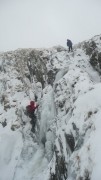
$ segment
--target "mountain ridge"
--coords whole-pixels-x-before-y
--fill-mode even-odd
[[[0,103],[0,142],[3,146],[0,150],[0,157],[1,161],[0,166],[0,179],[5,180],[41,180],[39,179],[49,180],[100,180],[101,175],[99,167],[100,167],[100,158],[101,160],[99,138],[101,134],[100,131],[101,97],[100,93],[101,87],[100,62],[101,42],[101,36],[98,35],[89,40],[83,42],[75,46],[73,52],[68,53],[67,49],[60,46],[46,49],[21,49],[0,54],[0,70],[1,74],[0,79]],[[26,105],[28,105],[31,100],[35,100],[36,98],[39,105],[38,111],[36,111],[37,121],[35,133],[31,132],[31,127],[30,118],[26,114]]]

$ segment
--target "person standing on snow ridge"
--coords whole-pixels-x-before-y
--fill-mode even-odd
[[[72,44],[71,40],[67,39],[67,45],[69,48],[69,53],[71,49],[72,52]]]
[[[31,119],[32,128],[31,131],[34,132],[35,131],[36,117],[34,113],[36,109],[37,109],[39,105],[35,105],[37,104],[33,101],[30,101],[30,105],[26,106],[27,114]]]

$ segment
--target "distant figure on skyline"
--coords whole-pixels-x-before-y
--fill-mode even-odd
[[[69,52],[72,51],[72,41],[68,39],[67,40],[67,45],[69,48]]]

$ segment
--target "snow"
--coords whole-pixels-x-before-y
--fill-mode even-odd
[[[7,129],[6,132],[2,132],[0,136],[0,145],[1,143],[0,150],[0,179],[4,180],[9,179],[13,179],[14,173],[14,171],[18,162],[20,154],[21,154],[21,148],[23,144],[21,136],[21,133],[18,132],[14,133],[8,131],[8,132],[7,134]]]
[[[100,74],[89,64],[89,56],[86,54],[82,44],[74,49],[74,52],[69,53],[63,48],[59,53],[55,46],[53,49],[41,49],[36,51],[43,52],[42,58],[49,57],[46,63],[47,73],[50,69],[54,72],[57,72],[53,85],[47,84],[45,81],[45,86],[42,90],[42,83],[35,80],[33,75],[31,83],[26,76],[26,71],[29,75],[30,73],[28,69],[26,59],[23,60],[23,53],[19,55],[22,56],[20,61],[18,56],[21,50],[14,51],[7,54],[0,54],[0,74],[1,72],[0,81],[0,122],[0,180],[42,180],[40,179],[49,180],[50,172],[55,174],[56,168],[56,149],[58,152],[58,156],[63,156],[68,166],[68,180],[78,180],[81,178],[85,179],[89,172],[90,180],[100,180],[101,174],[100,168],[101,166],[101,155],[100,151],[101,147],[100,141],[101,131],[101,125],[100,121],[101,113],[101,80]],[[37,122],[35,133],[31,132],[31,127],[30,118],[25,114],[26,107],[30,102],[30,100],[35,100],[35,96],[37,96],[37,104],[39,104],[38,110],[36,110]],[[67,142],[66,135],[73,135],[75,142],[75,148],[72,153],[70,146]],[[97,48],[100,53],[101,49],[101,43],[98,35],[91,39],[97,43]],[[26,55],[32,50],[29,49],[25,51]]]

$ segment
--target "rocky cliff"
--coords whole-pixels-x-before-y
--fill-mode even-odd
[[[101,68],[101,36],[99,35],[87,41],[75,45],[73,52],[68,53],[67,49],[59,46],[48,49],[19,49],[15,51],[0,53],[0,131],[0,180],[42,180],[40,179],[49,180],[100,180],[101,175],[100,168],[101,164],[100,145],[101,125],[100,121],[101,109],[101,82],[100,78]],[[31,100],[35,100],[39,105],[38,109],[35,113],[37,118],[35,132],[31,131],[31,121],[26,112],[26,105],[28,105]]]

